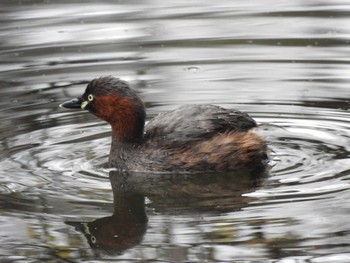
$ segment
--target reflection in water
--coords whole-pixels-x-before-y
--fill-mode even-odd
[[[109,262],[104,258],[94,257],[85,237],[63,221],[88,222],[111,213],[112,195],[107,173],[99,168],[106,162],[110,144],[110,128],[84,112],[68,113],[56,108],[59,102],[78,95],[90,79],[104,75],[113,75],[129,81],[145,101],[149,118],[188,103],[210,103],[247,112],[259,122],[272,124],[281,127],[265,131],[274,156],[274,164],[267,178],[261,182],[246,182],[244,178],[236,180],[226,175],[217,178],[210,175],[173,177],[149,174],[144,177],[135,175],[119,180],[126,180],[131,193],[146,199],[145,204],[137,199],[129,202],[139,202],[139,223],[130,219],[135,235],[124,252],[115,260],[129,262],[141,261],[190,262],[304,262],[350,262],[349,186],[350,182],[349,59],[349,0],[275,1],[271,0],[165,1],[156,0],[46,1],[33,0],[23,1],[2,0],[1,4],[0,99],[0,174],[0,262],[11,262]],[[125,249],[127,242],[118,249],[105,248],[112,254]],[[116,222],[122,219],[113,215],[105,219]],[[149,219],[146,227],[143,214],[145,210]],[[112,233],[120,224],[111,224]],[[81,229],[83,225],[79,222],[74,225]],[[91,221],[91,228],[90,233],[96,230]]]
[[[139,244],[142,240],[147,228],[147,217],[145,209],[145,197],[149,198],[153,204],[152,206],[159,211],[170,214],[177,213],[200,213],[204,211],[215,212],[213,211],[229,212],[239,209],[246,204],[245,198],[241,194],[253,191],[261,184],[266,175],[266,171],[263,167],[256,170],[244,170],[228,173],[215,174],[217,173],[205,174],[160,174],[128,173],[120,173],[115,171],[111,171],[109,176],[113,191],[114,209],[112,216],[105,217],[96,219],[91,222],[87,222],[67,221],[66,223],[73,226],[80,232],[84,234],[90,246],[98,253],[106,254],[110,255],[119,254],[126,250]]]
[[[127,180],[128,176],[123,174],[115,174],[111,171],[110,177],[113,192],[114,208],[113,215],[107,217],[99,218],[91,222],[66,222],[67,224],[75,226],[77,230],[84,234],[90,246],[98,252],[110,254],[110,255],[123,253],[123,251],[140,243],[147,228],[147,218],[145,210],[145,203],[144,196],[140,193],[135,192],[132,186]]]

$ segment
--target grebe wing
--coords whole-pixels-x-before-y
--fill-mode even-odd
[[[171,144],[184,145],[197,141],[212,137],[213,135],[221,132],[234,131],[246,131],[256,126],[256,122],[247,114],[233,109],[227,109],[213,105],[186,105],[174,110],[159,115],[154,118],[146,125],[144,138],[145,142],[151,144],[155,147],[165,147],[173,145]]]

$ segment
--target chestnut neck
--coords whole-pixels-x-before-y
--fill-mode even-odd
[[[125,113],[121,116],[117,114],[111,118],[110,122],[112,129],[112,134],[114,143],[124,144],[122,143],[129,144],[141,144],[143,139],[144,129],[144,125],[145,121],[144,116],[141,115],[140,117],[138,113],[125,114]]]
[[[131,116],[118,116],[116,113],[115,117],[110,120],[110,123],[112,127],[112,141],[109,158],[109,162],[112,167],[116,167],[122,170],[128,169],[127,168],[126,164],[136,159],[139,153],[139,149],[143,141],[144,117],[144,113],[139,115],[132,114]]]
[[[106,95],[102,96],[99,96],[95,103],[94,108],[94,113],[100,118],[106,121],[111,125],[113,134],[113,141],[120,143],[141,143],[143,138],[143,134],[146,115],[144,106],[141,100],[137,97],[131,97],[115,95]]]

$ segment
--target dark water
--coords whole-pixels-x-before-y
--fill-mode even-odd
[[[0,167],[0,262],[299,262],[350,262],[350,131],[349,104],[350,86],[350,2],[345,0],[273,1],[269,0],[253,1],[224,0],[212,1],[8,1],[0,2],[0,93],[1,99],[0,134],[1,138]],[[116,175],[103,168],[109,151],[110,131],[109,126],[85,112],[71,112],[58,108],[58,104],[66,99],[80,95],[89,80],[104,75],[113,75],[129,81],[140,93],[146,104],[149,117],[187,103],[212,103],[249,112],[262,125],[261,131],[266,137],[272,150],[271,170],[260,176],[261,180],[251,180],[244,171],[234,174],[173,176],[169,175]]]

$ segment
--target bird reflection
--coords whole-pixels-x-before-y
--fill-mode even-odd
[[[109,175],[113,192],[114,204],[114,208],[113,215],[97,219],[91,222],[65,222],[68,224],[74,226],[76,230],[83,233],[91,247],[97,252],[110,255],[121,254],[126,250],[140,244],[147,230],[147,219],[145,203],[145,196],[152,202],[148,205],[153,209],[164,214],[181,213],[200,213],[204,211],[234,211],[244,206],[248,202],[242,194],[255,190],[260,184],[266,174],[265,168],[256,170],[240,171],[217,174],[212,173],[206,174],[165,174],[123,173],[115,171],[111,171]]]
[[[110,176],[113,193],[114,205],[113,215],[107,217],[99,218],[91,222],[66,222],[66,223],[75,227],[75,229],[84,234],[90,246],[98,252],[105,254],[120,254],[125,250],[134,246],[140,243],[147,229],[147,218],[145,210],[145,204],[144,197],[142,194],[135,192],[127,182],[127,175],[123,174],[118,174],[118,176],[113,176],[113,172],[111,172]]]

